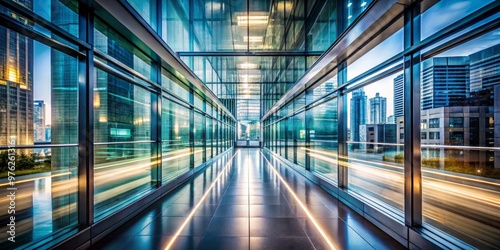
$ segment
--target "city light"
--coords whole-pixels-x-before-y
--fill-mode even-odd
[[[244,36],[244,42],[263,42],[263,37],[261,36]]]
[[[237,65],[237,69],[258,69],[259,67],[259,65],[254,63],[242,63]]]
[[[237,16],[237,25],[240,26],[260,26],[267,25],[269,17],[267,16],[269,15],[243,15],[241,16]]]

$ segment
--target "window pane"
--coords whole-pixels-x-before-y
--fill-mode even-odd
[[[324,176],[333,181],[337,182],[337,171],[338,163],[337,165],[338,142],[338,122],[337,99],[335,98],[310,110],[313,119],[310,125],[310,149],[308,152],[310,159],[311,170]]]
[[[94,93],[94,130],[95,128],[94,137],[96,142],[108,142],[129,141],[150,140],[151,122],[151,96],[148,91],[113,75],[96,68],[96,87]]]
[[[353,191],[376,203],[394,208],[402,212],[404,208],[404,179],[403,172],[404,151],[403,147],[404,141],[404,132],[401,128],[403,121],[402,111],[397,118],[388,119],[387,115],[392,117],[397,110],[403,111],[403,107],[396,107],[403,104],[403,100],[396,100],[404,95],[395,95],[399,91],[403,92],[401,73],[396,73],[362,88],[353,91],[348,94],[348,126],[349,132],[348,155],[348,189]],[[398,124],[393,124],[395,119]]]
[[[194,138],[194,167],[201,165],[204,161],[205,148],[204,147],[204,116],[201,114],[195,111],[194,116],[194,126],[193,130]]]
[[[190,124],[189,120],[190,114],[189,109],[166,99],[162,99],[162,179],[164,183],[171,181],[180,175],[188,171],[190,167],[190,151],[189,130]]]
[[[480,37],[452,48],[422,62],[422,80],[421,84],[423,95],[426,99],[422,102],[421,111],[422,119],[429,119],[429,128],[421,131],[429,133],[429,139],[422,139],[422,170],[423,214],[424,226],[431,225],[448,233],[480,249],[495,248],[500,244],[500,216],[497,203],[500,198],[498,183],[500,176],[500,146],[499,142],[500,120],[496,114],[500,114],[500,83],[499,79],[500,65],[500,30],[495,30]],[[466,6],[464,12],[489,1],[441,1],[448,6]],[[451,8],[437,12],[442,14],[452,11],[451,15],[460,10]],[[432,92],[426,92],[429,88]]]
[[[125,144],[96,145],[94,155],[94,205],[95,213],[94,217],[96,221],[101,219],[110,214],[143,197],[144,193],[151,190],[153,186],[151,179],[151,167],[154,163],[151,156],[151,143],[129,143]]]

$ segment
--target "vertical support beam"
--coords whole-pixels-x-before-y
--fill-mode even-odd
[[[206,127],[207,121],[206,114],[203,114],[202,119],[202,131],[203,145],[202,143],[203,150],[202,161],[203,163],[207,161],[207,154],[206,150],[207,144],[207,138],[206,134],[207,130],[207,125]],[[206,102],[204,99],[202,104],[203,108],[203,111],[206,112]]]
[[[88,1],[79,5],[79,37],[91,45],[91,49],[82,51],[87,56],[78,58],[78,75],[79,73],[78,94],[79,107],[78,116],[78,200],[77,204],[78,208],[78,223],[81,228],[85,228],[93,224],[94,216],[94,105],[94,88],[95,84],[94,73],[94,57],[93,46],[94,18],[93,1]]]
[[[151,145],[151,161],[152,163],[150,173],[151,171],[151,186],[156,187],[161,187],[161,160],[162,162],[161,142],[161,90],[158,90],[158,93],[151,92],[151,109],[150,140],[154,142]]]
[[[311,125],[313,122],[312,112],[311,109],[306,108],[305,112],[305,165],[305,169],[309,172],[311,168],[310,163],[310,156],[311,140],[310,135]],[[313,94],[312,90],[308,89],[305,93],[305,99],[306,107],[313,101]]]
[[[194,104],[194,93],[192,89],[190,91],[189,102],[192,106],[190,107],[189,114],[189,139],[190,157],[190,169],[194,168],[194,107],[193,109]]]
[[[405,54],[404,59],[404,155],[404,183],[405,187],[404,191],[405,203],[405,222],[408,227],[417,227],[422,225],[422,190],[421,167],[420,114],[420,97],[421,93],[420,86],[420,51],[412,54]],[[409,48],[420,41],[420,3],[418,2],[405,10],[404,17],[404,46],[405,50]]]
[[[283,126],[285,130],[285,146],[284,144],[285,150],[284,157],[287,158],[288,156],[288,119],[289,119],[291,118],[287,118],[282,121],[285,123],[285,126]]]
[[[338,161],[338,187],[342,189],[348,189],[348,168],[347,163],[348,151],[348,147],[347,143],[348,137],[347,117],[348,113],[347,106],[348,108],[347,101],[348,103],[347,96],[341,89],[338,93],[338,103],[337,107],[338,111],[338,153],[337,157]],[[338,69],[337,78],[339,86],[343,84],[347,81],[347,64],[345,61],[339,64]]]

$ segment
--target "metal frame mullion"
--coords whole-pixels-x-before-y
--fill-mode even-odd
[[[347,165],[348,147],[347,143],[348,137],[348,129],[347,125],[348,119],[347,120],[348,110],[347,111],[348,104],[347,95],[341,89],[338,93],[338,103],[337,107],[338,117],[338,145],[337,158],[338,166],[337,179],[338,187],[341,189],[348,189],[348,169]],[[346,61],[339,64],[337,77],[339,86],[347,81],[347,65]]]
[[[162,146],[162,129],[161,123],[162,105],[162,93],[161,89],[157,89],[157,91],[151,92],[151,111],[150,138],[153,143],[151,143],[151,159],[155,164],[151,168],[151,184],[157,188],[161,186],[162,176]],[[153,81],[161,84],[161,65],[153,64],[154,76]]]
[[[420,82],[420,65],[421,59],[420,51],[415,51],[414,53],[406,54],[404,58],[404,134],[404,180],[405,224],[410,227],[418,227],[422,225],[422,191],[421,162],[420,118],[420,101],[421,97]],[[419,2],[405,10],[404,17],[404,46],[405,50],[420,42],[421,37],[420,14],[421,7]]]
[[[190,169],[194,168],[194,111],[194,93],[192,89],[190,89],[189,103],[192,105],[189,110],[189,122],[190,124],[189,129],[189,138],[190,156]]]
[[[306,133],[305,134],[305,166],[304,166],[307,171],[311,170],[310,161],[311,163],[310,155],[311,141],[310,134],[311,126],[310,126],[313,122],[312,110],[311,109],[307,109],[303,112],[305,112],[305,124],[304,128]],[[306,105],[312,102],[313,98],[313,92],[311,89],[307,89],[305,93],[305,97]]]
[[[79,103],[78,116],[78,198],[77,206],[78,214],[78,223],[81,228],[86,228],[93,224],[94,218],[94,104],[94,88],[95,84],[94,73],[94,63],[93,59],[94,55],[93,48],[94,20],[94,12],[90,1],[89,6],[85,4],[81,4],[79,10],[79,36],[91,45],[88,49],[82,49],[86,56],[78,56],[79,69],[78,98]]]

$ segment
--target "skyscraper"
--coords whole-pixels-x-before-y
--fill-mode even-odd
[[[39,142],[46,141],[45,130],[46,125],[45,118],[46,112],[46,108],[45,104],[43,100],[35,100],[34,103],[34,140],[35,142]]]
[[[365,94],[364,90],[361,88],[352,92],[352,96],[350,102],[350,131],[351,141],[356,142],[360,142],[360,134],[359,136],[360,129],[360,125],[366,124],[366,109],[367,97]],[[359,145],[355,144],[351,146],[354,149],[358,149]]]
[[[16,144],[27,145],[32,145],[34,140],[33,117],[33,41],[25,36],[4,27],[0,25],[0,145],[9,145],[8,140],[14,138]],[[18,20],[24,23],[24,19],[17,14],[1,7],[0,12],[5,13]],[[33,8],[32,1],[20,1],[19,3],[29,9]]]
[[[500,117],[500,93],[500,45],[496,45],[480,51],[473,54],[469,55],[470,69],[470,92],[484,92],[487,96],[489,91],[488,105],[493,106],[494,117]],[[500,119],[493,119],[494,132],[492,140],[495,147],[499,147],[500,145],[500,123]],[[495,168],[500,168],[500,151],[496,150],[494,153],[494,158]]]
[[[395,121],[398,117],[402,117],[404,114],[404,98],[403,100],[404,94],[404,78],[402,73],[395,78],[394,79],[394,111],[394,123],[397,121]]]
[[[371,98],[370,99],[370,124],[385,124],[386,122],[386,111],[387,109],[386,104],[387,100],[385,97],[381,97],[379,93],[377,92],[375,97]]]
[[[460,57],[435,57],[423,62],[422,76],[421,99],[422,110],[442,107],[457,106],[461,106],[469,93],[469,57],[465,56]]]
[[[51,71],[51,131],[51,140],[52,144],[78,143],[78,112],[79,108],[74,101],[78,99],[78,59],[55,49],[50,49]],[[65,227],[77,219],[77,212],[72,210],[72,206],[77,199],[76,193],[69,193],[65,190],[57,187],[60,183],[71,179],[71,175],[64,175],[52,178],[52,188],[53,192],[52,205],[53,211],[52,218],[53,222],[52,226],[54,231]],[[69,5],[76,4],[73,2],[64,2],[51,0],[51,20],[55,25],[72,34],[78,33],[78,15],[68,10],[65,4]],[[60,171],[75,171],[76,166],[78,166],[78,149],[75,147],[56,147],[51,149],[51,171],[56,173]],[[57,211],[72,211],[67,213],[61,213]],[[56,35],[55,39],[59,39]]]

